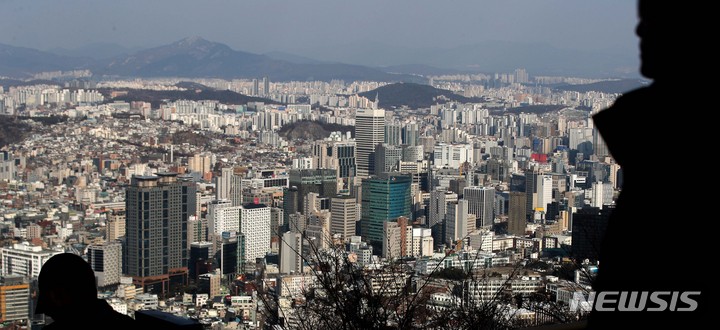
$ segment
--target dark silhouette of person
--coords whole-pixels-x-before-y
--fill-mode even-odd
[[[639,21],[636,32],[640,39],[641,62],[640,73],[653,81],[650,85],[624,94],[610,107],[593,116],[594,124],[605,141],[609,151],[623,170],[623,185],[614,210],[610,217],[600,253],[597,279],[593,286],[597,298],[587,324],[592,329],[605,329],[616,327],[672,328],[680,326],[688,329],[705,328],[702,322],[708,309],[707,275],[701,270],[705,261],[697,240],[704,239],[688,230],[712,225],[706,220],[712,194],[684,191],[688,186],[673,178],[689,178],[694,167],[683,168],[674,174],[662,163],[670,153],[666,139],[681,139],[680,135],[688,129],[701,135],[711,124],[696,122],[685,124],[681,119],[685,110],[709,108],[702,101],[704,83],[699,78],[710,64],[703,60],[707,41],[697,35],[703,31],[698,5],[669,1],[638,0]],[[607,305],[598,306],[597,293],[637,292],[635,300],[628,294],[622,302],[619,294],[612,294]],[[673,164],[679,169],[689,164],[677,159]],[[615,309],[620,305],[635,307],[636,311]],[[692,154],[690,144],[684,144],[684,150]],[[598,307],[611,309],[607,311],[598,310]]]
[[[136,323],[133,319],[126,315],[116,312],[105,300],[97,298],[97,290],[94,272],[88,263],[79,256],[69,253],[63,253],[51,257],[42,267],[38,277],[38,285],[39,293],[35,313],[49,315],[54,321],[43,328],[48,330],[71,329],[132,329]]]

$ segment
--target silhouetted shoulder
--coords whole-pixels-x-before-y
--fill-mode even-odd
[[[138,324],[133,318],[115,311],[105,300],[98,299],[91,308],[88,309],[86,315],[80,319],[72,320],[63,320],[52,323],[44,327],[43,330],[87,329],[117,330],[126,329],[136,329]]]

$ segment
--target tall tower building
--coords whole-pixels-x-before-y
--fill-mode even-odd
[[[432,231],[432,235],[435,243],[440,244],[444,242],[445,232],[445,216],[447,212],[447,206],[449,202],[454,202],[458,200],[458,194],[450,192],[443,189],[438,189],[430,192],[430,202],[428,212],[428,226]]]
[[[460,199],[456,201],[448,203],[446,207],[447,211],[445,218],[445,234],[444,241],[447,245],[452,246],[458,241],[468,236],[471,231],[475,229],[475,216],[467,211],[469,204],[467,200]]]
[[[340,234],[345,242],[349,241],[350,237],[355,236],[357,213],[356,201],[353,197],[347,196],[331,198],[331,234]]]
[[[190,250],[188,266],[189,272],[189,279],[192,283],[197,283],[198,275],[206,273],[210,271],[210,267],[207,265],[212,263],[212,258],[213,244],[209,242],[193,242],[190,246]]]
[[[527,222],[527,214],[526,209],[527,203],[526,199],[527,199],[526,194],[522,192],[509,192],[509,199],[508,222],[508,232],[513,235],[524,236]]]
[[[221,168],[221,175],[216,178],[216,199],[218,200],[225,199],[229,199],[231,186],[231,182],[233,174],[233,168],[229,167]]]
[[[230,200],[233,206],[242,206],[242,176],[234,174],[234,168],[230,167],[226,168],[222,168],[221,172],[221,176],[216,178],[217,182],[216,191],[216,199],[220,200],[225,199]]]
[[[270,89],[270,81],[268,76],[266,76],[262,78],[263,84],[263,95],[267,97],[268,96],[269,96],[271,92]]]
[[[158,173],[157,176],[133,176],[130,186],[126,190],[126,250],[124,254],[124,273],[132,277],[135,284],[144,287],[145,291],[162,295],[168,292],[171,279],[180,283],[187,283],[187,224],[189,215],[194,213],[196,190],[194,182],[182,177],[178,177],[176,173]]]
[[[364,178],[375,173],[375,163],[374,152],[377,144],[384,142],[385,109],[356,109],[355,126],[357,176]]]
[[[367,242],[374,245],[375,251],[380,252],[382,247],[383,231],[383,223],[394,220],[401,216],[410,218],[412,214],[411,205],[411,192],[410,188],[412,180],[411,176],[394,173],[384,173],[378,176],[368,178],[362,180],[361,219],[361,234]]]
[[[290,171],[289,176],[289,187],[284,190],[283,201],[283,208],[286,224],[289,216],[297,212],[303,213],[307,206],[305,204],[306,196],[310,193],[316,193],[321,197],[332,197],[337,195],[337,182],[336,171],[331,169],[295,169]]]
[[[87,259],[92,268],[95,273],[96,281],[98,287],[103,287],[120,283],[122,259],[122,245],[118,242],[112,241],[99,245],[92,245],[88,246]]]
[[[254,96],[259,96],[259,82],[257,78],[253,78],[255,79],[252,79],[252,86],[251,95]]]
[[[552,177],[553,176],[536,171],[526,172],[525,191],[527,195],[527,201],[526,212],[531,215],[537,209],[542,209],[544,212],[547,208],[547,204],[552,203]]]
[[[302,251],[302,234],[295,231],[289,231],[283,234],[282,239],[280,253],[280,272],[284,274],[292,274],[290,273],[298,274],[302,273],[303,268]]]
[[[254,264],[257,258],[263,258],[270,250],[271,228],[271,214],[270,207],[263,204],[245,204],[240,211],[240,231],[244,236],[244,242],[238,241],[238,244],[244,244],[244,248],[239,248],[244,251],[244,259],[245,263],[250,263]]]
[[[475,225],[478,227],[483,227],[492,226],[494,222],[494,215],[495,189],[491,187],[472,186],[463,188],[463,198],[468,201],[468,213],[475,214],[477,220]]]
[[[232,206],[232,203],[228,200],[215,200],[208,204],[208,211],[207,215],[208,225],[208,231],[209,235],[221,235],[225,232],[236,232],[240,231],[240,206]]]

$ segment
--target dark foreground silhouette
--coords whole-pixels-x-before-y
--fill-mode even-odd
[[[98,298],[94,273],[89,264],[79,256],[68,253],[63,253],[52,257],[44,264],[38,277],[39,293],[36,310],[36,314],[44,314],[50,316],[54,322],[42,328],[47,330],[70,329],[132,329],[137,323],[128,316],[119,313],[112,309],[106,301]]]
[[[701,241],[708,237],[692,229],[714,227],[715,220],[710,209],[712,194],[696,190],[697,179],[687,181],[701,170],[690,160],[683,160],[683,153],[693,154],[703,142],[686,139],[693,134],[704,136],[711,127],[701,117],[686,126],[681,119],[691,110],[701,113],[711,108],[701,100],[706,99],[700,78],[711,64],[703,61],[707,40],[699,38],[702,10],[691,3],[679,4],[673,1],[639,0],[640,20],[636,32],[640,39],[641,73],[654,81],[651,85],[628,93],[617,99],[615,105],[593,116],[594,123],[606,142],[610,152],[623,169],[623,188],[610,219],[600,255],[598,277],[593,289],[598,293],[607,292],[606,303],[599,307],[597,295],[588,325],[595,329],[641,326],[648,329],[683,327],[687,329],[705,328],[702,322],[708,309],[708,273]],[[668,141],[676,138],[681,148],[674,153]],[[639,311],[617,310],[621,305]],[[604,312],[598,308],[610,308]],[[631,292],[636,292],[634,300]]]

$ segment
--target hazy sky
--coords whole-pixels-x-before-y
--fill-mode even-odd
[[[556,47],[588,51],[599,50],[619,52],[637,52],[637,39],[633,33],[636,22],[636,2],[631,0],[433,0],[208,0],[0,0],[0,43],[46,50],[58,47],[75,48],[88,43],[103,42],[115,43],[127,47],[145,47],[167,44],[188,36],[201,36],[210,40],[225,43],[235,49],[259,53],[278,51],[315,54],[329,47],[363,43],[384,44],[408,48],[442,47],[447,48],[494,40],[521,42],[546,43]]]

